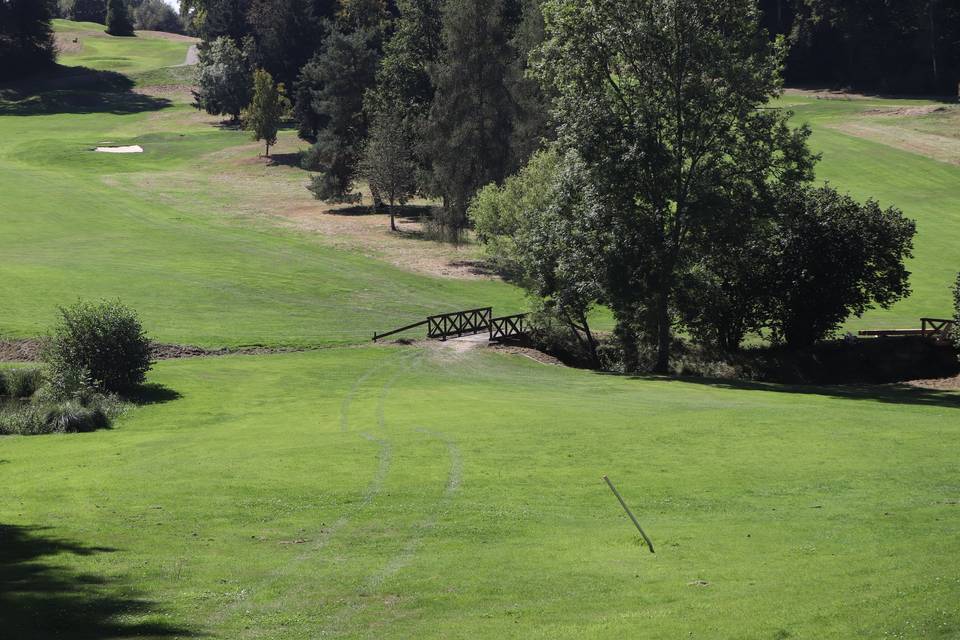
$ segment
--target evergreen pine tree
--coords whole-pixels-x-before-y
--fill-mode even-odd
[[[467,208],[470,200],[479,187],[492,182],[499,182],[507,175],[510,165],[510,141],[512,136],[514,107],[506,82],[512,55],[503,21],[503,0],[448,0],[443,7],[443,29],[444,53],[431,74],[436,90],[425,135],[425,150],[433,162],[429,191],[442,197],[445,202],[438,221],[446,236],[457,240],[467,224]]]
[[[106,32],[111,35],[116,36],[130,36],[134,35],[133,25],[128,12],[125,0],[108,0],[107,6],[106,23]]]
[[[55,44],[51,22],[51,14],[48,2],[41,0],[8,0],[0,3],[0,58],[5,62],[0,67],[0,78],[25,76],[52,64],[55,58]]]

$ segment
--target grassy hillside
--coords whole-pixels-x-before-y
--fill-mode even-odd
[[[73,436],[0,437],[0,637],[7,638],[465,638],[942,638],[960,637],[958,414],[960,395],[895,387],[796,388],[612,376],[547,366],[520,357],[442,347],[363,347],[295,354],[192,359],[159,363],[150,375],[151,391],[109,430]],[[138,310],[154,338],[203,345],[342,345],[431,312],[488,303],[507,313],[525,305],[517,289],[494,281],[431,277],[416,265],[427,246],[379,235],[362,247],[342,239],[358,218],[347,211],[318,223],[318,208],[303,188],[307,176],[292,165],[294,133],[284,131],[275,163],[257,160],[257,144],[190,108],[183,87],[135,94],[132,83],[85,73],[41,81],[42,93],[0,92],[0,336],[35,336],[49,326],[56,306],[83,297],[118,297]],[[805,94],[784,97],[815,128],[814,145],[825,154],[819,175],[845,190],[902,207],[920,226],[912,299],[850,325],[913,326],[920,315],[946,313],[946,287],[958,267],[958,168],[847,128],[884,101],[824,101]],[[83,48],[60,61],[97,67],[95,56],[120,57],[143,85],[168,83],[188,44],[163,49],[146,38],[97,40],[93,26],[58,23],[58,30],[86,31]],[[600,476],[610,474],[653,538],[658,553],[648,553]],[[934,113],[884,123],[940,136]],[[142,144],[141,155],[95,154],[90,148],[104,144]]]
[[[10,301],[0,318],[0,335],[35,336],[49,324],[57,306],[80,297],[118,297],[141,311],[149,329],[158,339],[209,345],[263,344],[314,345],[364,341],[373,334],[431,313],[492,304],[507,314],[524,308],[523,296],[511,286],[488,281],[472,282],[424,277],[335,248],[319,239],[236,214],[244,204],[235,197],[243,175],[188,188],[189,175],[215,176],[217,152],[240,147],[246,159],[256,160],[257,148],[244,132],[220,129],[185,104],[185,96],[153,98],[126,91],[86,104],[68,91],[48,107],[35,106],[27,99],[12,110],[20,115],[0,116],[0,181],[6,212],[0,220],[0,253],[5,256],[0,298]],[[144,68],[159,61],[140,39],[109,39],[117,54]],[[145,153],[135,155],[98,154],[91,149],[103,143],[143,145]],[[287,172],[286,182],[302,201],[309,201],[306,173],[296,170]],[[62,58],[66,64],[89,62],[82,54]],[[267,180],[261,195],[269,198],[276,187]],[[178,42],[180,56],[188,45]]]
[[[931,392],[769,389],[601,376],[497,354],[458,354],[453,351],[381,348],[163,363],[151,377],[183,398],[137,409],[114,431],[75,436],[7,439],[2,444],[4,499],[0,522],[47,527],[25,532],[25,543],[41,547],[51,539],[101,549],[38,559],[50,576],[102,575],[103,584],[66,583],[61,621],[81,617],[103,599],[143,598],[154,603],[123,610],[119,638],[144,625],[223,638],[681,638],[955,638],[959,633],[956,518],[960,475],[947,446],[960,438],[959,397]],[[655,542],[657,554],[649,553],[599,476],[611,475]],[[13,614],[14,630],[50,610],[39,602]]]
[[[59,57],[59,63],[70,66],[82,66],[99,70],[109,70],[130,75],[159,68],[184,64],[191,39],[175,35],[137,32],[134,37],[119,37],[106,34],[102,24],[55,20],[54,26],[63,55]]]
[[[849,324],[851,328],[918,327],[920,317],[949,317],[952,304],[949,288],[960,268],[960,146],[954,142],[960,131],[957,125],[960,107],[922,101],[873,99],[853,100],[827,100],[793,93],[783,99],[797,114],[797,121],[810,123],[814,130],[812,145],[824,158],[818,169],[818,177],[861,199],[874,198],[883,206],[896,205],[919,224],[914,259],[910,264],[913,295],[890,310],[875,310]],[[921,113],[930,108],[938,109],[927,114],[910,116],[910,110]]]

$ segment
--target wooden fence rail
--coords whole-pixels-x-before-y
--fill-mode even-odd
[[[522,336],[526,334],[525,320],[528,314],[517,314],[515,315],[492,319],[490,326],[490,340],[500,340]]]
[[[445,340],[451,337],[458,337],[489,332],[490,341],[519,337],[526,334],[526,314],[517,314],[493,319],[491,306],[431,316],[424,320],[384,333],[374,333],[373,340],[374,341],[422,326],[427,324],[427,338]]]
[[[375,332],[373,337],[373,341],[375,342],[383,338],[415,328],[422,326],[428,323],[428,320],[424,320],[419,322],[408,325],[385,333],[379,334]]]
[[[956,325],[955,321],[951,319],[922,318],[922,335],[925,337],[948,338],[954,330]]]

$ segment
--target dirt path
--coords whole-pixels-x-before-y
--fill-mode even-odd
[[[195,65],[199,62],[198,55],[198,49],[196,44],[192,44],[187,50],[185,62],[181,66],[186,66]]]

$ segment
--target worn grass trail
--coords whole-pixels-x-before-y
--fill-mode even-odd
[[[99,575],[103,584],[75,584],[78,603],[96,594],[144,593],[153,604],[148,611],[119,616],[125,625],[157,624],[222,638],[413,637],[599,638],[636,637],[797,638],[955,637],[960,632],[958,563],[960,472],[951,453],[960,436],[960,402],[955,394],[881,389],[802,389],[623,378],[553,367],[506,355],[406,348],[367,348],[268,356],[171,361],[160,364],[151,379],[183,395],[180,399],[136,409],[110,431],[73,436],[3,440],[0,470],[8,496],[0,507],[0,523],[47,526],[44,535],[114,551],[43,559],[64,573]],[[612,477],[658,546],[649,554],[600,477]]]

